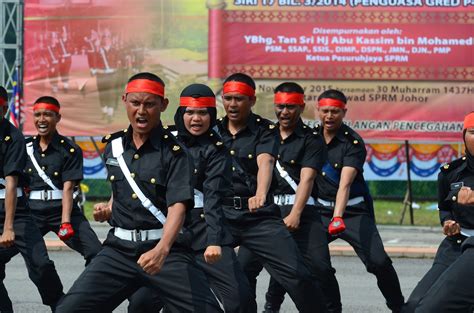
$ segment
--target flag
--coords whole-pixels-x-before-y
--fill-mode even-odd
[[[9,112],[8,119],[15,127],[19,128],[23,122],[22,119],[23,100],[21,87],[19,83],[18,74],[18,70],[15,74],[12,84],[13,88],[13,96],[9,105]]]

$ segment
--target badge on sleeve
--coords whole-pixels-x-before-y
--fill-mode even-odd
[[[118,160],[115,158],[109,158],[106,160],[106,164],[108,165],[115,166],[119,166]]]
[[[454,182],[456,183],[452,183],[450,186],[450,190],[456,190],[460,189],[464,186],[464,182]]]

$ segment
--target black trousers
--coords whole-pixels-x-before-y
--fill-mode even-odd
[[[20,252],[25,261],[30,279],[36,286],[45,305],[49,305],[54,307],[63,294],[63,286],[57,273],[53,262],[49,259],[43,238],[39,230],[29,214],[29,210],[24,212],[17,211],[14,222],[15,240],[15,246],[10,248],[0,248],[0,312],[13,312],[12,306],[6,290],[3,284],[5,276],[5,266],[16,253]],[[3,232],[4,220],[4,215],[0,219],[0,232]]]
[[[318,284],[312,280],[312,276],[304,263],[304,260],[292,236],[287,229],[280,216],[278,206],[272,204],[261,211],[274,212],[271,214],[255,214],[254,218],[251,214],[245,214],[241,219],[228,219],[229,226],[233,235],[237,240],[241,247],[244,247],[257,257],[259,261],[276,281],[286,290],[294,302],[299,311],[308,313],[325,312],[325,307],[322,292]],[[250,284],[253,290],[253,296],[255,299],[256,278],[260,272],[253,271],[253,258],[249,259],[244,255],[239,253],[238,257]],[[255,310],[248,312],[256,312],[256,308]]]
[[[391,260],[385,251],[382,241],[376,226],[375,220],[371,215],[360,213],[353,213],[349,209],[344,215],[344,221],[347,229],[341,234],[337,236],[332,236],[327,233],[328,242],[331,242],[339,238],[343,239],[350,244],[366,267],[367,271],[375,275],[377,280],[377,285],[385,298],[388,308],[394,311],[399,311],[404,303],[404,299],[402,294],[398,277]],[[324,228],[327,229],[333,215],[333,211],[326,208],[321,208],[320,211]]]
[[[86,261],[86,265],[92,260],[103,247],[96,234],[91,227],[90,224],[83,214],[78,208],[74,208],[71,214],[71,218],[70,222],[75,233],[73,237],[66,241],[65,244],[82,255]],[[61,223],[61,208],[54,207],[52,208],[38,210],[34,209],[31,210],[33,218],[43,236],[49,232],[57,233]]]
[[[416,313],[431,313],[435,312],[450,313],[472,313],[474,310],[474,290],[473,286],[474,276],[474,248],[469,248],[464,251],[451,266],[446,269],[427,292],[421,300],[415,310]]]
[[[160,299],[168,308],[172,312],[222,312],[215,297],[211,291],[206,277],[196,264],[192,254],[183,249],[173,248],[167,257],[161,271],[155,275],[150,275],[144,272],[137,262],[140,255],[154,247],[158,241],[133,242],[121,240],[109,233],[108,239],[99,253],[85,269],[59,304],[56,313],[89,312],[110,312],[142,286],[150,287],[159,295]]]
[[[426,293],[434,284],[438,279],[461,254],[461,244],[464,240],[465,236],[459,235],[460,236],[446,237],[441,243],[437,252],[432,266],[430,269],[418,283],[405,304],[402,311],[404,313],[413,313],[417,305]]]
[[[256,305],[255,300],[252,296],[249,284],[238,261],[233,248],[225,246],[222,249],[222,258],[217,262],[213,264],[206,263],[203,256],[203,251],[195,252],[195,258],[197,263],[205,273],[208,279],[212,289],[221,302],[226,313],[245,313],[256,309]],[[158,294],[153,292],[151,288],[141,288],[129,298],[128,313],[156,313],[163,305]]]
[[[300,221],[299,229],[291,233],[296,243],[304,258],[305,263],[310,271],[314,279],[318,281],[322,287],[323,293],[326,300],[326,306],[329,312],[341,312],[342,308],[339,287],[335,275],[335,271],[331,265],[328,243],[326,235],[326,231],[323,227],[320,215],[316,207],[308,205],[304,209]],[[268,290],[266,294],[266,307],[275,310],[279,309],[284,299],[285,291],[283,287],[272,277],[270,280]],[[291,211],[292,207],[290,204],[285,206],[280,206],[281,214],[284,219]],[[239,252],[244,258],[244,254],[250,252],[243,247]],[[261,265],[257,262],[255,270],[261,270]]]

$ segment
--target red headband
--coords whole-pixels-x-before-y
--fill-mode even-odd
[[[35,103],[33,107],[33,111],[36,111],[42,109],[53,111],[57,113],[59,113],[59,107],[53,104],[48,103],[44,103],[40,102],[39,103]]]
[[[5,99],[1,98],[0,99],[0,106],[3,106],[7,104],[7,101]]]
[[[300,93],[294,92],[276,92],[274,96],[274,104],[291,104],[295,105],[304,106],[305,104],[304,99],[304,95]]]
[[[216,102],[215,97],[201,97],[197,98],[191,97],[180,97],[180,106],[185,107],[193,107],[206,108],[210,107],[215,108],[216,106]]]
[[[464,123],[463,130],[474,127],[474,112],[472,112],[467,115],[466,115],[464,119]]]
[[[319,100],[318,104],[320,106],[318,107],[331,106],[338,107],[342,109],[345,109],[346,104],[343,101],[335,99],[327,98],[326,98]]]
[[[236,81],[228,81],[230,82],[226,82],[223,86],[223,94],[229,93],[232,92],[236,92],[240,94],[249,96],[250,97],[254,97],[255,95],[255,90],[251,87],[245,83]]]
[[[127,84],[125,92],[127,93],[140,92],[144,92],[158,95],[159,96],[164,97],[164,86],[158,82],[146,79],[136,79],[134,80],[133,80]]]

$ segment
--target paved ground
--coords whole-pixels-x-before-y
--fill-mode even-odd
[[[355,257],[347,257],[335,256],[332,260],[337,272],[336,274],[339,282],[343,301],[343,311],[350,313],[379,313],[390,312],[385,306],[383,298],[377,287],[375,279],[372,275],[368,274],[359,259]],[[5,283],[8,289],[14,305],[16,313],[43,313],[50,312],[48,308],[42,305],[38,294],[34,286],[28,279],[24,261],[20,256],[16,256],[7,266],[7,277]],[[431,265],[432,260],[428,259],[402,258],[394,258],[394,264],[399,276],[403,292],[406,298],[421,277]],[[49,256],[54,260],[66,290],[68,290],[72,283],[83,269],[84,263],[81,257],[72,252],[52,251]],[[257,299],[260,311],[264,304],[264,294],[266,290],[269,278],[268,273],[264,272],[259,276]],[[291,300],[285,299],[281,313],[293,313],[297,312]],[[126,313],[126,302],[113,312]]]
[[[387,251],[394,259],[394,264],[400,277],[403,293],[407,297],[421,277],[430,267],[437,248],[443,237],[440,228],[396,226],[380,226],[379,230]],[[333,265],[337,271],[337,277],[340,284],[345,312],[356,312],[372,313],[389,312],[384,304],[384,300],[377,288],[375,278],[366,272],[364,267],[348,244],[341,240],[336,240],[330,247],[333,258]],[[7,267],[7,275],[6,284],[14,302],[17,313],[30,312],[48,312],[47,308],[42,306],[37,292],[33,284],[28,280],[26,271],[22,257],[16,256]],[[56,264],[66,290],[68,290],[72,283],[83,269],[84,263],[82,257],[74,253],[59,240],[55,234],[50,233],[45,237],[51,257]],[[260,276],[257,295],[259,307],[263,307],[265,293],[269,277],[266,272]],[[100,239],[104,239],[109,229],[108,224],[92,223],[93,227]],[[290,300],[286,300],[281,312],[297,312]],[[126,304],[122,304],[115,312],[126,312]]]
[[[383,240],[386,249],[390,256],[395,257],[426,258],[433,258],[436,252],[438,246],[444,237],[441,232],[441,227],[434,228],[430,227],[393,226],[379,226],[379,231]],[[348,244],[341,240],[337,240],[330,245],[331,255],[337,255],[354,256],[355,254],[353,250]],[[45,236],[49,251],[68,250],[70,249],[60,241],[55,234],[51,233]],[[97,234],[100,239],[104,239],[107,233],[110,228],[108,224],[104,224],[93,222],[92,225]]]

